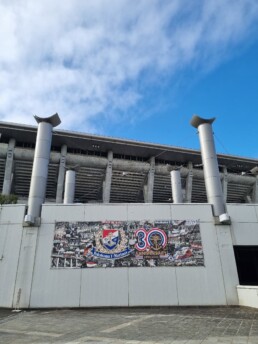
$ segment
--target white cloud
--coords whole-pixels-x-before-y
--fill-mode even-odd
[[[92,131],[98,131],[101,125],[94,125],[94,119],[105,116],[113,120],[126,120],[127,110],[137,105],[140,99],[144,99],[143,85],[158,80],[160,76],[168,78],[177,76],[178,71],[195,64],[201,70],[207,69],[221,62],[226,54],[230,54],[230,49],[247,38],[258,19],[258,3],[250,0],[211,0],[207,1],[169,0],[110,0],[70,0],[56,1],[52,0],[36,1],[32,0],[16,1],[7,0],[0,3],[0,120],[28,123],[34,123],[33,114],[45,116],[58,112],[62,120],[62,127]]]

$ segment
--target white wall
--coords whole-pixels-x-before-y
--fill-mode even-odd
[[[44,205],[42,213],[42,223],[39,232],[30,303],[30,307],[71,307],[130,306],[193,305],[215,305],[238,304],[236,289],[232,285],[237,286],[238,280],[234,260],[230,231],[228,226],[222,226],[227,233],[226,240],[218,230],[218,226],[214,226],[210,205],[193,204],[189,205],[139,204],[116,204],[103,205],[87,204],[89,205]],[[200,227],[204,251],[205,267],[180,267],[136,268],[58,269],[50,269],[50,258],[55,225],[55,221],[85,221],[126,220],[145,220],[169,219],[200,219]],[[230,277],[224,276],[227,272],[220,257],[220,250],[226,258],[232,272]],[[222,243],[218,242],[218,237],[222,238]],[[230,248],[225,249],[225,242]]]
[[[258,286],[245,286],[240,285],[236,287],[238,288],[237,289],[239,300],[239,305],[244,306],[256,308],[258,309]]]
[[[132,306],[193,305],[238,305],[238,299],[236,287],[239,283],[233,250],[233,245],[258,245],[258,206],[252,205],[228,205],[228,211],[232,221],[231,225],[215,225],[210,204],[110,204],[60,205],[43,205],[41,223],[40,227],[22,227],[25,206],[21,205],[9,206],[2,206],[0,212],[0,258],[4,255],[0,262],[0,307],[68,307]],[[204,252],[205,266],[192,267],[122,268],[69,269],[51,269],[51,254],[55,225],[55,221],[65,221],[146,220],[156,220],[159,219],[200,219],[200,227]]]
[[[232,224],[231,225],[231,231],[232,235],[233,245],[258,245],[258,204],[247,204],[243,205],[239,204],[234,204],[226,206],[231,217]]]
[[[21,244],[22,233],[23,229],[21,224],[23,220],[25,209],[25,205],[7,205],[3,206],[0,206],[0,307],[6,307],[11,308],[13,305],[13,301],[16,278],[20,252]]]

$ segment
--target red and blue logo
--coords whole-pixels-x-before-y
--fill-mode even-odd
[[[102,232],[102,242],[104,247],[108,250],[113,250],[119,243],[119,231],[114,229],[104,229]]]

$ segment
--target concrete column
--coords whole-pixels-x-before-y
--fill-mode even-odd
[[[36,143],[33,165],[30,187],[29,197],[28,202],[28,212],[25,217],[25,221],[29,224],[35,224],[36,218],[40,217],[41,207],[44,201],[45,197],[46,188],[48,172],[48,167],[50,156],[51,145],[52,137],[52,128],[60,124],[61,122],[58,114],[56,114],[47,118],[41,118],[37,116],[34,116],[38,123],[38,127]]]
[[[258,204],[258,175],[256,175],[255,178],[256,178],[255,181],[253,188],[252,197],[252,203]]]
[[[153,194],[154,186],[155,168],[155,157],[151,157],[150,160],[150,169],[148,173],[147,185],[144,185],[144,191],[143,189],[144,195],[144,202],[147,203],[153,203]]]
[[[29,308],[30,302],[31,292],[33,277],[34,267],[36,256],[37,241],[38,237],[39,227],[25,227],[22,232],[22,236],[21,241],[19,258],[17,268],[17,272],[14,292],[13,303],[12,307],[16,309]]]
[[[13,175],[13,162],[15,143],[16,143],[15,139],[11,138],[9,141],[6,159],[5,170],[4,181],[3,183],[2,194],[7,195],[9,195],[11,192],[12,183]]]
[[[219,254],[222,271],[224,288],[225,288],[225,293],[227,305],[239,305],[236,286],[239,285],[239,281],[236,264],[233,247],[232,233],[230,227],[231,226],[219,226],[221,225],[215,227],[218,243]]]
[[[103,197],[103,203],[109,203],[110,201],[111,188],[112,178],[112,171],[113,157],[113,153],[114,152],[110,151],[108,153],[108,163],[107,163],[105,179],[103,182],[103,194],[102,199]]]
[[[67,152],[67,146],[65,145],[64,144],[61,148],[61,153],[60,157],[59,170],[57,186],[56,197],[56,203],[62,203],[63,199],[63,194],[65,175],[66,158]]]
[[[192,201],[192,193],[193,175],[193,166],[192,162],[189,162],[188,165],[188,173],[186,179],[186,193],[185,202],[187,203],[191,203]]]
[[[213,210],[214,216],[223,216],[220,218],[224,221],[226,210],[222,189],[219,171],[217,158],[215,148],[212,129],[212,124],[216,118],[208,119],[204,119],[197,116],[193,116],[191,123],[195,128],[198,128],[201,150],[202,159],[204,172],[204,177],[207,195],[208,201],[210,203],[213,205]]]
[[[181,180],[180,170],[172,170],[170,173],[171,177],[172,195],[173,199],[173,203],[183,203],[182,191]]]
[[[66,172],[65,181],[65,185],[64,200],[64,204],[67,204],[74,203],[75,186],[76,172],[73,170],[67,170]]]
[[[226,204],[227,200],[227,196],[228,182],[228,174],[227,169],[224,165],[223,170],[222,186],[222,188],[224,197],[224,201]]]

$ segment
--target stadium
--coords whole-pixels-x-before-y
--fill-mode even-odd
[[[138,306],[204,305],[237,305],[258,306],[257,290],[258,276],[258,160],[244,157],[221,154],[216,154],[212,130],[213,119],[204,119],[197,116],[192,116],[193,135],[197,128],[199,134],[201,150],[197,150],[82,133],[57,129],[61,118],[56,114],[46,118],[35,116],[38,126],[0,122],[0,187],[4,196],[15,195],[18,199],[17,204],[2,205],[0,209],[0,306],[11,308]]]
[[[79,203],[99,202],[124,203],[173,203],[170,175],[171,169],[180,170],[183,193],[185,203],[207,203],[201,155],[200,151],[175,147],[87,134],[55,129],[53,133],[48,173],[45,202],[63,203],[64,182],[63,169],[77,167],[74,202]],[[11,157],[12,163],[11,176],[12,182],[7,193],[12,193],[18,196],[19,200],[27,200],[29,193],[30,182],[36,141],[37,127],[33,126],[0,122],[1,141],[0,145],[0,164],[1,168],[0,181],[0,188],[3,189],[4,180],[7,157],[7,152]],[[255,159],[219,154],[218,161],[224,196],[227,203],[258,203],[258,196],[256,190],[256,173],[251,173],[258,163]],[[111,171],[109,191],[103,185],[107,175],[107,165]]]

